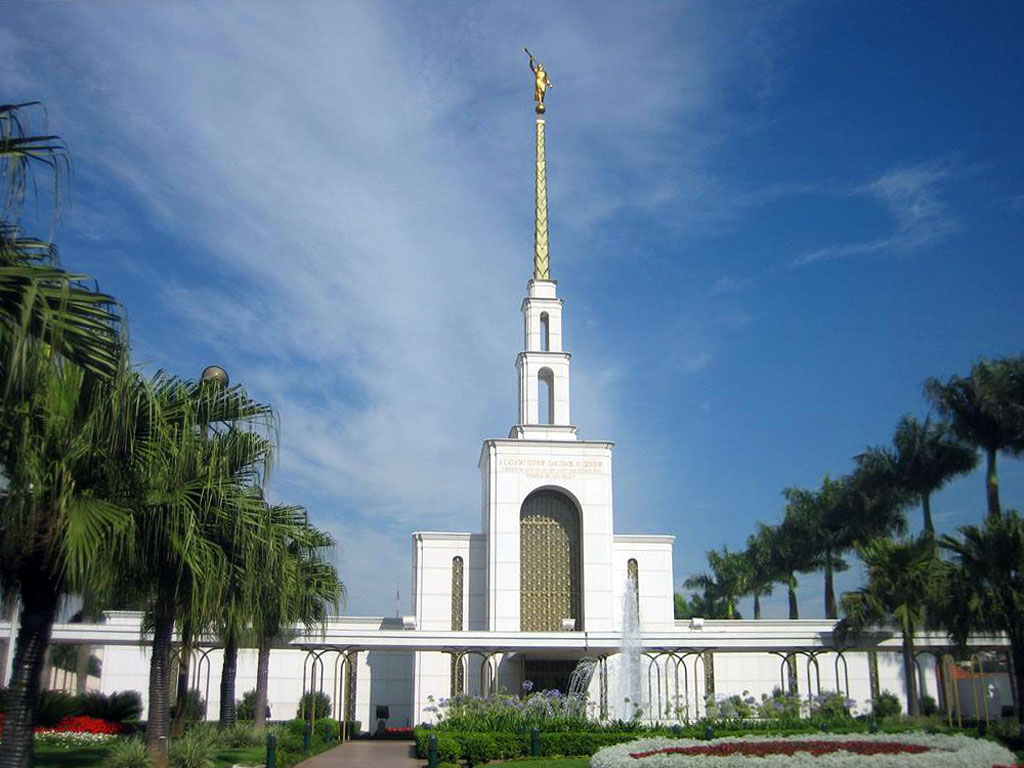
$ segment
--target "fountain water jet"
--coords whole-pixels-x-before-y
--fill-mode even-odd
[[[617,705],[613,710],[619,719],[630,721],[642,717],[643,703],[641,697],[641,656],[642,638],[640,628],[637,594],[638,589],[636,581],[631,573],[626,579],[622,604],[622,636],[620,646],[618,678],[619,693]]]

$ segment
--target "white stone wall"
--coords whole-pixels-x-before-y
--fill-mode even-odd
[[[481,472],[489,486],[483,502],[483,529],[487,539],[487,597],[489,630],[519,631],[520,627],[520,515],[523,502],[536,489],[553,489],[562,492],[574,502],[581,514],[583,629],[591,631],[610,631],[614,626],[612,570],[612,507],[611,442],[547,442],[524,440],[490,440],[485,442],[480,461]]]
[[[616,627],[622,627],[623,594],[627,581],[628,560],[636,558],[638,567],[639,615],[642,630],[650,631],[671,630],[674,626],[674,583],[672,549],[675,536],[637,535],[614,535],[612,582],[614,592],[614,623]]]

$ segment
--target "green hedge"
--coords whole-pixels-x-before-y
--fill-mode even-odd
[[[436,734],[438,738],[438,761],[445,763],[454,763],[461,759],[473,765],[494,760],[503,760],[529,756],[531,738],[529,734],[504,733],[484,733],[453,731],[439,731],[431,729],[421,728],[415,730],[417,753],[420,758],[427,758],[429,735]],[[541,756],[591,756],[602,747],[634,740],[638,735],[634,732],[555,732],[540,734]]]

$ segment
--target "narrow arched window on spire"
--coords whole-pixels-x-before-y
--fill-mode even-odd
[[[549,351],[549,316],[547,312],[542,312],[540,315],[540,347],[541,351]]]
[[[554,424],[554,388],[553,373],[550,368],[542,368],[538,374],[538,423],[543,424]]]

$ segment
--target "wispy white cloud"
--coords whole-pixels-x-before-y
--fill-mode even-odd
[[[672,201],[699,199],[701,206],[679,206],[694,218],[735,216],[742,196],[708,170],[707,152],[716,142],[723,86],[772,53],[764,23],[748,10],[711,14],[699,3],[647,11],[621,4],[596,15],[566,4],[515,6],[225,2],[204,4],[46,6],[25,14],[20,39],[45,39],[55,55],[14,81],[63,111],[60,128],[82,163],[132,197],[149,218],[138,227],[156,226],[181,248],[138,265],[140,301],[159,303],[168,328],[135,323],[132,336],[157,364],[175,368],[177,355],[205,355],[222,362],[257,396],[273,403],[281,417],[281,452],[272,494],[285,500],[309,503],[315,520],[336,532],[354,612],[389,609],[397,572],[407,584],[409,534],[416,528],[477,529],[480,501],[475,465],[481,437],[505,434],[514,417],[513,356],[521,343],[517,308],[529,272],[533,126],[524,41],[545,60],[553,77],[549,135],[554,266],[595,256],[586,246],[589,230],[625,208],[657,210]],[[573,415],[588,435],[625,439],[615,414],[625,366],[610,358],[576,364]],[[127,216],[112,203],[82,208],[81,237],[95,240],[98,218],[113,222]],[[697,346],[677,361],[684,371],[699,371],[713,360]],[[793,191],[774,188],[751,198],[752,204]]]
[[[885,236],[865,241],[830,246],[803,254],[793,262],[793,266],[803,266],[814,262],[875,254],[909,252],[915,251],[942,240],[958,229],[961,224],[941,198],[942,187],[956,175],[947,163],[929,162],[890,170],[872,182],[851,191],[854,195],[871,197],[886,209],[895,229]]]

